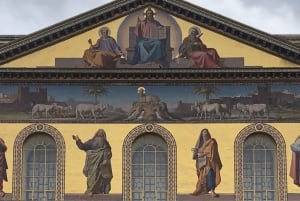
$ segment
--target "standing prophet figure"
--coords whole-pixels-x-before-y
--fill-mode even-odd
[[[290,176],[293,180],[294,184],[300,187],[300,134],[296,139],[294,143],[291,146],[292,155],[292,159],[290,169]]]
[[[220,184],[221,180],[220,172],[222,165],[219,154],[217,141],[213,137],[212,139],[208,129],[203,129],[200,133],[200,135],[194,148],[192,148],[193,154],[193,159],[196,160],[196,164],[198,180],[196,186],[196,188],[192,194],[192,195],[196,195],[205,194],[211,192],[212,197],[216,197],[219,195],[215,193],[215,188]]]
[[[8,181],[7,177],[7,173],[6,170],[8,169],[7,162],[5,157],[5,153],[7,149],[7,146],[6,146],[4,141],[1,137],[0,139],[0,197],[4,197],[5,196],[5,192],[3,190],[3,181]]]
[[[110,183],[113,177],[111,164],[111,160],[112,154],[110,145],[106,138],[106,134],[103,129],[99,129],[95,134],[93,138],[83,143],[79,137],[74,135],[72,136],[75,141],[79,149],[86,152],[86,158],[84,167],[83,172],[87,179],[87,188],[85,194],[92,196],[92,195],[97,194],[108,194],[111,189],[111,185]]]

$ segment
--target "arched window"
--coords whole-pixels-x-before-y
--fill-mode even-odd
[[[64,199],[65,153],[65,143],[61,134],[51,125],[37,123],[39,124],[33,124],[23,129],[18,135],[15,140],[14,146],[13,173],[13,188],[12,192],[13,196],[12,200],[20,200],[33,201],[37,200],[46,201],[63,201]]]
[[[235,197],[236,201],[287,201],[287,194],[286,149],[285,140],[278,130],[267,124],[258,123],[256,124],[252,124],[244,128],[238,135],[235,141],[235,192],[236,196]]]
[[[155,200],[160,201],[164,201],[168,200],[167,196],[168,190],[168,167],[167,144],[160,136],[153,134],[148,133],[138,137],[134,142],[132,148],[132,201],[150,201]]]
[[[139,201],[150,201],[154,200],[163,201],[176,201],[177,190],[176,181],[177,175],[176,171],[177,169],[176,151],[177,147],[174,139],[171,133],[163,127],[156,124],[144,124],[133,129],[126,137],[123,144],[123,191],[122,195],[124,200]]]
[[[56,192],[56,160],[57,150],[55,142],[52,137],[45,133],[36,133],[26,139],[23,146],[23,160],[22,164],[23,170],[23,178],[22,200],[41,200],[54,201]]]
[[[276,152],[276,145],[273,139],[269,136],[263,133],[256,133],[251,135],[246,139],[244,143],[243,154],[243,163],[244,197],[244,201],[259,201],[263,200],[268,201],[273,201],[278,200],[277,195],[276,189],[277,183],[277,175]]]

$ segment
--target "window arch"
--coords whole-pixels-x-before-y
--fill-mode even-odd
[[[270,201],[277,200],[276,186],[277,180],[276,145],[273,139],[269,136],[263,133],[253,133],[245,139],[243,151],[243,174],[244,188],[243,192],[245,201],[266,200]]]
[[[287,201],[287,189],[286,166],[286,158],[285,141],[281,134],[273,127],[267,124],[257,123],[259,124],[253,124],[246,127],[239,133],[235,141],[235,186],[236,200],[239,201],[255,200],[255,196],[260,201],[264,196],[264,200],[274,200]]]
[[[137,127],[130,132],[125,139],[123,145],[123,200],[138,200],[145,196],[146,198],[148,196],[151,201],[154,195],[157,200],[164,200],[175,201],[177,192],[176,185],[176,163],[176,144],[174,139],[170,132],[161,126],[154,124],[145,124]]]
[[[161,137],[156,134],[152,133],[140,135],[133,143],[132,150],[132,200],[161,200],[159,201],[167,200],[168,196],[167,195],[168,190],[167,186],[168,182],[168,168],[167,145]]]
[[[15,140],[14,146],[13,185],[13,200],[47,200],[64,201],[64,180],[65,172],[64,174],[65,164],[65,144],[62,135],[53,127],[46,124],[33,124],[23,129],[18,135]]]

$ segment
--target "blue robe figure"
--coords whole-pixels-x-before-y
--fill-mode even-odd
[[[159,31],[163,32],[166,28],[153,18],[154,14],[153,10],[150,8],[148,8],[145,14],[146,15],[146,19],[142,21],[138,18],[136,27],[135,28],[135,32],[137,39],[134,55],[132,59],[129,63],[133,65],[138,64],[144,64],[152,62],[155,62],[159,64],[162,69],[168,67],[168,63],[166,60],[166,38],[160,38],[158,33]]]

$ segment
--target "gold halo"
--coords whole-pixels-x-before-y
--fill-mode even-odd
[[[149,9],[151,9],[153,12],[153,16],[157,15],[156,14],[156,10],[152,7],[148,7],[144,9],[143,14],[144,15],[146,15],[146,11]]]
[[[100,35],[98,36],[102,36],[101,32],[104,30],[108,30],[108,36],[110,36],[111,32],[109,28],[107,27],[101,27],[99,30],[98,34]]]
[[[137,91],[139,92],[140,91],[144,92],[142,93],[145,94],[146,89],[143,87],[138,87]]]
[[[191,34],[192,30],[197,30],[198,34],[196,36],[198,37],[202,35],[203,35],[203,34],[200,29],[199,27],[194,26],[190,28],[188,33]]]

